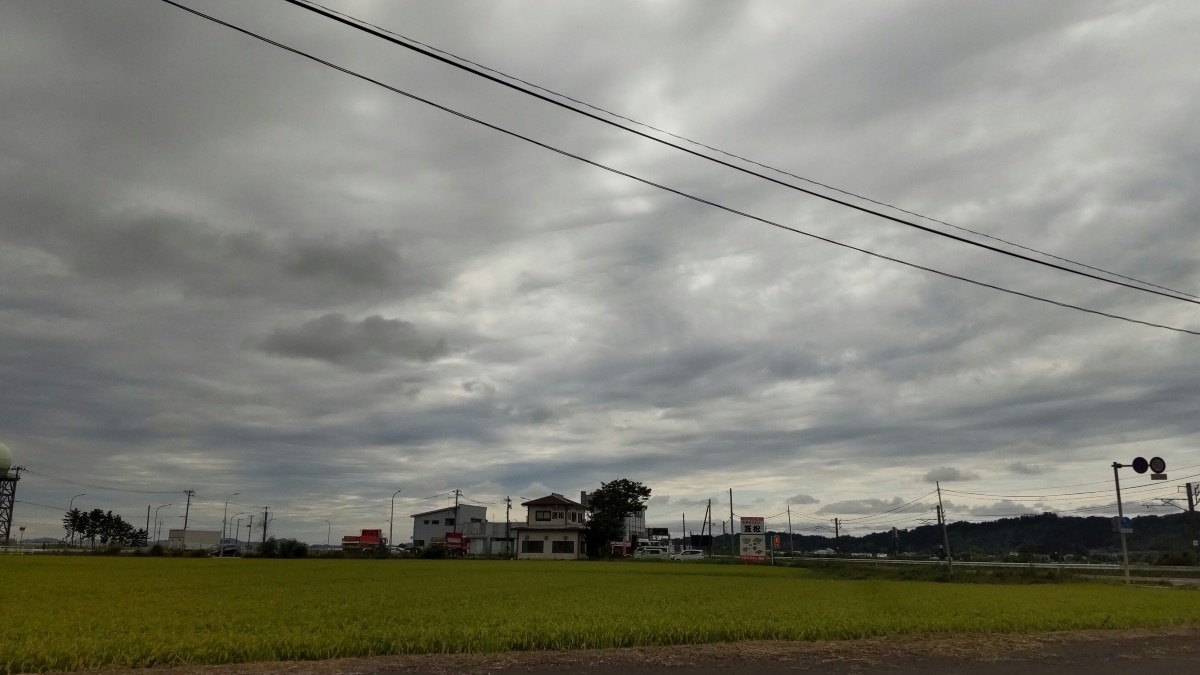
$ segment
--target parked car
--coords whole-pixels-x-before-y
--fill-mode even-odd
[[[636,559],[657,559],[664,560],[669,558],[669,554],[667,550],[663,548],[651,547],[640,547],[634,551],[633,557]]]
[[[677,561],[689,561],[702,560],[706,558],[705,553],[701,550],[684,550],[679,553],[671,556],[671,559]]]

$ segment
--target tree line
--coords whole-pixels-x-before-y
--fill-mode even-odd
[[[148,535],[145,529],[135,527],[113,512],[94,509],[89,512],[73,509],[65,514],[62,521],[63,526],[67,533],[67,538],[74,540],[77,534],[81,542],[88,541],[93,548],[98,544],[105,547],[112,543],[128,546],[145,546],[148,542]]]

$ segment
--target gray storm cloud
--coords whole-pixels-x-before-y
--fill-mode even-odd
[[[334,364],[355,367],[367,367],[394,359],[430,361],[446,355],[447,348],[444,340],[427,338],[421,335],[414,324],[400,319],[387,319],[379,315],[373,315],[356,322],[349,320],[342,314],[330,313],[292,327],[277,328],[259,344],[263,351],[278,356],[325,361]]]
[[[158,3],[119,0],[103,3],[0,3],[0,383],[0,438],[34,471],[146,491],[196,488],[198,523],[219,522],[222,492],[280,509],[280,535],[323,541],[327,519],[348,530],[380,524],[390,494],[415,513],[456,487],[491,505],[544,488],[570,495],[625,476],[652,486],[667,525],[677,526],[671,510],[735,490],[736,508],[820,504],[820,514],[862,516],[892,510],[932,490],[926,480],[968,480],[977,493],[1028,495],[1030,487],[1111,481],[1111,462],[1161,454],[1173,468],[1200,464],[1197,338],[1044,305],[878,260],[706,207],[484,129]],[[944,221],[1195,294],[1200,286],[1195,224],[1200,218],[1200,79],[1200,5],[1172,2],[949,3],[929,0],[882,7],[818,3],[561,3],[550,13],[537,6],[332,2],[337,9],[669,131]],[[793,227],[1014,290],[1193,329],[1194,307],[1031,267],[844,209],[641,141],[297,11],[215,0],[205,10],[415,93],[591,159]],[[78,491],[126,516],[146,509],[139,493],[85,490],[30,474],[21,487],[28,502],[63,505]],[[1023,512],[1037,501],[953,495],[963,515]],[[21,511],[40,535],[60,533],[56,512]],[[1107,493],[1046,502],[1062,509],[1112,501]],[[896,521],[929,516],[925,501],[895,513]]]

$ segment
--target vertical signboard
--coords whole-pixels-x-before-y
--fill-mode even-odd
[[[740,520],[741,524],[740,545],[740,558],[745,561],[760,562],[764,561],[766,556],[766,535],[764,517],[742,517]]]

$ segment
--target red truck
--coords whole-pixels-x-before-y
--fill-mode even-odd
[[[386,538],[382,536],[382,529],[362,529],[360,535],[347,535],[342,537],[342,549],[347,551],[354,550],[370,550],[382,548],[386,546],[387,542]]]

